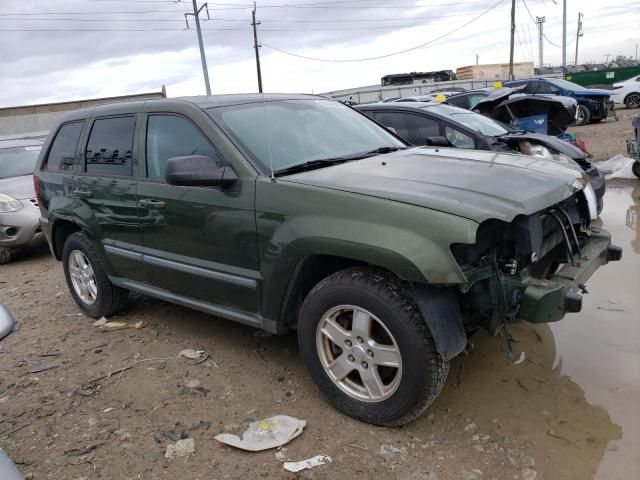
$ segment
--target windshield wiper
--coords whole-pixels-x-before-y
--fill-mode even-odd
[[[403,146],[385,146],[370,151],[337,157],[322,159],[311,160],[306,162],[274,171],[274,175],[286,175],[311,170],[324,167],[361,159],[381,154],[391,153],[401,149],[410,148]]]

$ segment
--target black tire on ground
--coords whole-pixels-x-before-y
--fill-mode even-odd
[[[593,123],[599,123],[603,121],[605,119],[603,118],[599,118],[595,119],[591,119],[590,122]]]
[[[640,161],[635,161],[632,165],[632,171],[640,180]]]
[[[578,105],[578,115],[576,119],[576,125],[585,125],[589,123],[591,119],[591,115],[589,109],[586,107],[582,105]]]
[[[12,250],[6,247],[0,247],[0,265],[9,263],[11,261],[12,257]]]
[[[129,301],[129,292],[112,284],[100,263],[97,255],[91,243],[84,233],[77,232],[70,235],[67,239],[64,245],[62,263],[67,284],[72,296],[78,305],[85,314],[93,318],[107,317],[116,313],[124,309],[127,305]],[[97,289],[96,301],[92,304],[88,304],[79,297],[74,288],[71,281],[69,265],[69,259],[70,253],[75,250],[78,250],[83,253],[89,262],[94,272]]]
[[[629,94],[628,94],[624,101],[625,106],[630,109],[632,108],[636,108],[640,107],[640,92],[634,92]]]
[[[385,426],[398,426],[409,422],[421,414],[434,400],[443,388],[449,369],[449,363],[443,361],[436,351],[432,336],[412,296],[409,285],[385,270],[363,267],[356,267],[342,270],[322,280],[309,293],[302,306],[298,326],[298,337],[301,357],[312,377],[322,392],[336,408],[353,417],[369,423]],[[391,334],[400,353],[402,373],[395,389],[387,398],[375,401],[365,401],[343,391],[328,374],[322,364],[320,349],[317,345],[318,325],[328,312],[338,306],[354,306],[372,313]],[[360,380],[360,373],[355,370],[348,375],[356,374]]]

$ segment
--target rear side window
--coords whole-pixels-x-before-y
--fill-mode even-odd
[[[79,122],[67,123],[60,128],[53,142],[49,152],[45,166],[46,169],[52,171],[69,170],[73,168],[74,161],[77,147],[83,124],[80,120]]]
[[[201,131],[185,118],[173,115],[150,115],[148,119],[146,149],[148,178],[160,179],[164,178],[165,167],[167,162],[170,158],[194,155],[208,156],[219,166],[223,166],[223,160],[221,154],[211,144]]]
[[[441,135],[438,121],[421,115],[399,112],[376,112],[375,119],[380,123],[387,127],[391,127],[398,135],[414,145],[422,146],[427,143],[427,138]]]
[[[90,134],[85,153],[86,163],[86,173],[92,173],[125,176],[132,176],[132,155],[135,120],[135,116],[125,116],[123,117],[104,118],[95,120]]]

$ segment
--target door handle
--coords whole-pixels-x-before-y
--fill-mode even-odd
[[[88,198],[92,197],[92,193],[91,191],[76,189],[72,192],[74,197],[79,198]]]
[[[166,202],[158,200],[152,199],[143,199],[138,201],[138,205],[141,207],[150,208],[161,209],[165,208],[166,204]]]

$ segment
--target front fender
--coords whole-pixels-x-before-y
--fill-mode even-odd
[[[464,283],[465,279],[450,250],[451,243],[474,243],[477,223],[467,219],[421,207],[359,194],[283,182],[259,182],[256,189],[257,223],[261,272],[263,280],[264,315],[268,318],[279,318],[279,310],[289,281],[298,265],[310,255],[327,255],[345,258],[385,268],[404,280],[415,283],[448,284]]]

